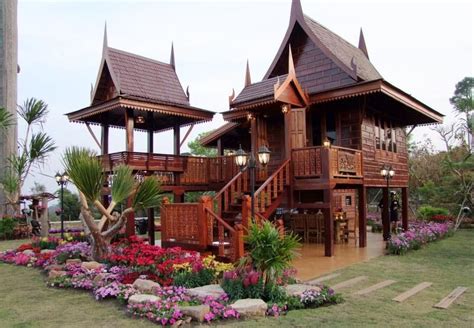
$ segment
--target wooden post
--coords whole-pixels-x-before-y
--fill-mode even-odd
[[[213,205],[211,196],[203,196],[199,199],[198,208],[198,221],[199,241],[199,245],[203,248],[207,247],[207,246],[212,240],[212,236],[209,236],[208,217],[206,213],[206,208],[211,209]]]
[[[109,152],[109,126],[104,124],[104,125],[101,126],[101,154],[104,155],[108,154]]]
[[[234,244],[235,249],[234,250],[234,257],[233,261],[236,262],[241,258],[244,256],[244,246],[243,229],[242,225],[238,224],[235,224],[234,229],[235,229]]]
[[[128,214],[126,226],[126,235],[127,237],[134,236],[135,234],[135,215],[133,211]],[[132,199],[130,196],[127,200],[127,207],[131,207],[132,203]]]
[[[250,221],[251,220],[250,215],[251,217],[251,197],[248,195],[244,195],[242,198],[242,226],[248,230]]]
[[[409,203],[408,198],[408,189],[409,188],[405,187],[403,188],[402,189],[402,225],[403,231],[407,231],[408,229],[408,207]]]
[[[330,186],[329,188],[324,190],[324,204],[329,205],[326,211],[325,220],[325,256],[330,257],[334,255],[334,221],[332,207],[331,205],[333,190]]]
[[[173,127],[174,143],[174,155],[180,155],[180,128],[179,124],[178,124]]]
[[[154,214],[154,210],[153,208],[149,208],[147,211],[148,221],[148,234],[149,244],[151,245],[155,245],[155,229]]]
[[[382,215],[383,235],[383,239],[387,241],[390,237],[390,230],[389,209],[389,192],[388,188],[383,188],[383,200]]]
[[[134,116],[133,111],[132,109],[128,109],[127,108],[125,117],[126,123],[125,121],[126,127],[126,151],[129,152],[133,152],[134,150]]]
[[[258,138],[257,123],[257,119],[254,117],[252,117],[250,121],[251,133],[251,148],[255,153],[258,149]]]
[[[367,212],[366,207],[367,209],[366,200],[366,189],[364,186],[360,186],[358,190],[358,201],[359,230],[359,247],[366,247],[367,245]]]
[[[222,139],[220,138],[218,139],[217,140],[217,155],[220,156],[224,156],[224,150],[222,144]]]
[[[165,196],[162,201],[162,205],[160,210],[161,228],[161,236],[162,244],[168,241],[169,238],[168,233],[168,227],[166,213],[167,215],[166,206],[166,205],[170,203],[169,198]]]
[[[284,116],[284,158],[287,159],[291,157],[291,142],[290,137],[291,121],[290,110],[289,108],[288,112],[283,114]]]

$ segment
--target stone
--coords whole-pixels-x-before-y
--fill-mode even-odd
[[[225,294],[225,292],[220,285],[216,284],[211,284],[213,285],[207,285],[195,288],[188,289],[187,292],[189,296],[193,296],[198,298],[203,299],[209,296],[214,297],[212,298],[217,298],[224,294]]]
[[[25,250],[22,252],[22,253],[29,256],[35,256],[35,255],[34,251],[33,251],[29,249]]]
[[[128,299],[128,303],[131,304],[137,304],[147,302],[155,302],[159,300],[160,298],[154,295],[146,294],[134,294]]]
[[[65,276],[67,275],[66,271],[63,271],[51,270],[48,275],[49,280],[50,279],[53,279],[59,277]]]
[[[73,264],[79,264],[83,262],[79,259],[67,259],[66,261],[66,265]]]
[[[133,284],[133,287],[138,290],[142,293],[146,294],[147,293],[153,293],[154,289],[160,288],[160,284],[150,280],[142,279],[139,278],[135,280]]]
[[[237,311],[242,317],[265,317],[268,306],[263,300],[259,299],[241,299],[230,305],[233,309]]]
[[[210,306],[208,305],[203,305],[205,304],[201,305],[191,306],[187,306],[179,307],[179,308],[184,315],[190,317],[195,320],[199,322],[203,322],[205,320],[204,316],[208,313],[210,312]]]
[[[47,249],[43,249],[39,252],[42,254],[48,254],[56,252],[54,251],[56,250]]]
[[[64,267],[63,265],[53,264],[51,265],[50,265],[46,267],[45,268],[46,271],[61,271],[65,268]]]
[[[304,284],[291,284],[284,287],[285,290],[288,296],[295,296],[299,297],[301,294],[307,290],[312,290],[321,291],[321,288],[317,286],[310,285]]]
[[[103,265],[100,263],[95,261],[92,261],[88,262],[82,262],[82,268],[89,270],[93,270],[97,269],[102,268]]]
[[[96,284],[105,279],[108,275],[108,273],[100,273],[98,274],[94,277],[93,282]]]

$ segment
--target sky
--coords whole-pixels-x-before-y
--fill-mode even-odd
[[[48,1],[19,0],[18,12],[19,62],[21,71],[18,77],[18,104],[30,97],[42,99],[49,105],[50,112],[44,128],[55,140],[58,148],[43,167],[35,169],[25,185],[23,192],[27,194],[35,181],[44,184],[49,192],[56,190],[57,186],[52,176],[62,170],[61,157],[66,147],[76,145],[99,149],[83,124],[69,123],[64,114],[86,107],[90,104],[90,89],[97,77],[102,51],[104,25],[107,21],[108,46],[169,63],[171,43],[174,42],[177,73],[184,88],[189,85],[191,105],[218,112],[228,111],[228,97],[234,88],[237,94],[243,88],[246,62],[248,58],[253,82],[260,81],[273,60],[288,26],[291,0],[244,1]],[[470,1],[442,1],[400,0],[396,1],[302,0],[303,12],[356,46],[362,26],[371,61],[385,79],[445,115],[445,122],[453,122],[454,114],[448,99],[453,95],[455,84],[467,76],[473,76],[474,4]],[[155,134],[155,153],[172,153],[172,132]],[[217,114],[212,122],[195,126],[187,141],[194,139],[199,133],[216,128],[223,124],[222,116]],[[125,135],[123,130],[111,131],[110,152],[125,150]],[[415,140],[431,139],[438,148],[442,144],[428,127],[414,129]],[[146,136],[136,132],[135,151],[146,151]],[[24,126],[19,125],[19,136],[24,135]],[[100,129],[94,128],[96,135],[100,138]],[[187,128],[182,128],[182,137]],[[182,153],[188,148],[183,145]]]

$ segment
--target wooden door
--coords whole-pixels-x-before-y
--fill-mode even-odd
[[[290,148],[293,149],[298,148],[302,148],[306,146],[306,108],[297,108],[291,110],[290,115],[290,129],[289,133],[290,141]]]

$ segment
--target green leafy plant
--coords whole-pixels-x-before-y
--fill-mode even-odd
[[[418,210],[418,215],[421,219],[426,220],[430,220],[433,216],[438,215],[450,215],[449,210],[448,210],[444,208],[440,208],[427,205],[428,206],[421,206]]]
[[[196,272],[190,271],[183,271],[177,272],[173,274],[173,285],[178,286],[182,286],[188,288],[193,288],[208,285],[214,282],[215,278],[214,272],[212,270],[204,268]]]
[[[16,220],[12,218],[4,218],[0,220],[0,234],[1,238],[6,239],[10,239],[12,238],[14,234],[14,230],[17,224]]]
[[[249,251],[247,256],[243,258],[241,265],[251,265],[262,274],[264,285],[275,282],[283,272],[286,269],[291,267],[291,263],[299,254],[297,250],[300,248],[299,237],[291,233],[280,236],[279,231],[275,228],[271,222],[267,221],[261,225],[251,224],[246,239]]]

